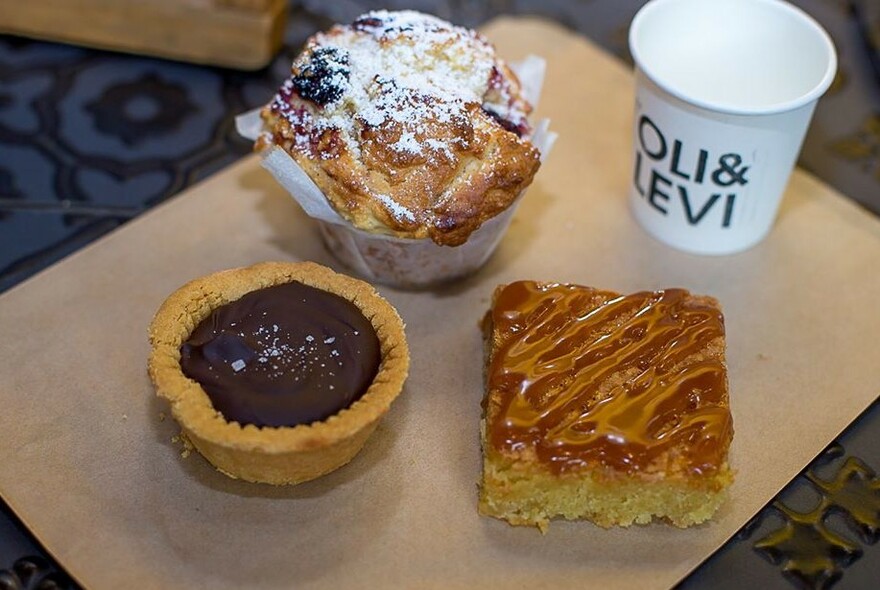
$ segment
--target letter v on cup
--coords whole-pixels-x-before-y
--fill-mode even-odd
[[[835,76],[837,61],[833,44],[827,33],[802,10],[779,0],[651,0],[634,16],[629,33],[629,46],[636,65],[636,102],[630,203],[634,216],[649,234],[675,248],[698,254],[732,254],[759,243],[770,231],[816,104]]]

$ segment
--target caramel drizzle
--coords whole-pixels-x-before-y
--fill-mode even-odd
[[[490,437],[496,449],[518,451],[533,448],[539,460],[559,472],[597,463],[630,473],[654,466],[663,456],[697,475],[718,471],[733,433],[726,395],[726,374],[722,359],[702,356],[707,345],[724,334],[723,319],[717,308],[687,300],[689,293],[681,288],[623,296],[574,285],[542,284],[524,281],[505,286],[497,295],[491,321],[501,340],[489,366],[488,385],[500,401],[500,407],[490,413]]]

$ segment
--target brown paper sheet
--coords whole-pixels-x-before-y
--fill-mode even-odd
[[[553,25],[509,18],[492,24],[488,33],[510,59],[537,52],[550,61],[540,116],[550,116],[562,135],[495,256],[476,277],[437,292],[413,293],[380,288],[406,321],[414,365],[404,393],[354,463],[322,479],[289,489],[236,482],[214,471],[196,452],[184,459],[171,439],[179,430],[154,395],[145,372],[148,321],[165,297],[182,283],[209,272],[269,259],[310,259],[340,268],[320,244],[316,229],[251,157],[0,297],[0,494],[63,565],[88,588],[353,588],[398,587],[663,588],[671,586],[734,533],[877,396],[880,275],[880,222],[802,171],[794,174],[779,221],[765,243],[740,255],[716,258],[686,255],[657,244],[637,227],[625,206],[630,172],[631,76],[625,68],[597,48]],[[516,528],[476,515],[482,358],[478,321],[496,284],[520,277],[573,282],[626,291],[679,285],[720,298],[726,312],[731,393],[736,432],[730,457],[739,474],[730,499],[712,523],[686,530],[659,525],[605,531],[587,523],[554,522],[546,536],[531,528]]]

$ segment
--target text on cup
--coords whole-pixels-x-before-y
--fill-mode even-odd
[[[656,124],[646,115],[642,115],[638,122],[638,134],[633,180],[636,189],[652,208],[666,216],[678,201],[689,225],[698,225],[704,220],[718,220],[722,228],[729,228],[733,220],[734,207],[738,194],[735,189],[748,183],[746,175],[750,166],[745,164],[743,158],[738,153],[725,153],[715,157],[706,149],[700,148],[695,151],[678,139],[673,139],[671,145]],[[710,214],[717,206],[721,211],[720,216]],[[709,190],[701,190],[705,186]]]

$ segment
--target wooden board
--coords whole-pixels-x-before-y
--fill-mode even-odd
[[[288,4],[285,0],[0,0],[0,32],[125,52],[158,56],[172,59],[251,70],[266,66],[281,45]]]

